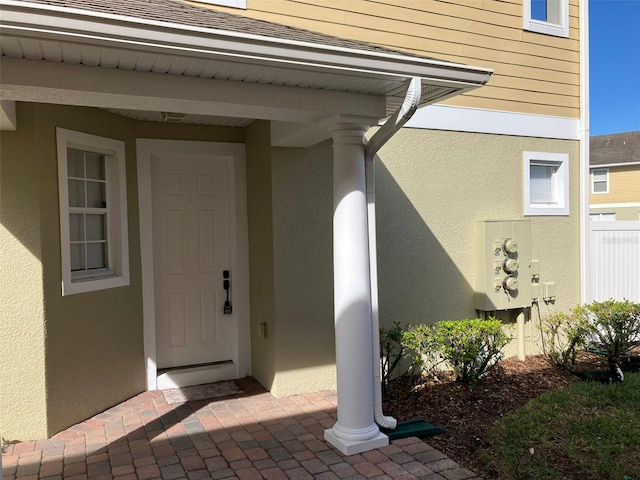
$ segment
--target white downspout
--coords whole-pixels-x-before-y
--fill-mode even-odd
[[[589,186],[590,146],[590,123],[589,112],[590,106],[589,95],[590,91],[589,64],[589,2],[580,2],[580,123],[579,130],[580,152],[580,210],[581,270],[581,303],[591,302],[590,282],[590,238],[591,234],[589,214],[590,190]]]
[[[370,265],[371,302],[372,316],[373,367],[374,407],[374,419],[381,428],[395,429],[397,425],[397,419],[384,415],[382,411],[382,404],[379,325],[376,234],[375,211],[375,196],[374,159],[377,152],[413,115],[417,109],[421,96],[421,78],[413,77],[408,88],[403,104],[368,141],[365,147],[365,166],[367,205],[368,229],[368,241]]]

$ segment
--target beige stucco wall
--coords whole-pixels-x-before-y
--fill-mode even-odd
[[[258,121],[246,129],[226,129],[138,122],[95,109],[18,104],[18,132],[2,132],[2,256],[2,354],[18,360],[0,371],[2,384],[0,418],[3,436],[12,436],[7,419],[16,412],[29,412],[29,418],[20,418],[20,430],[41,438],[144,390],[144,370],[135,143],[135,138],[163,138],[247,142],[247,172],[250,261],[252,362],[253,375],[277,396],[335,387],[335,357],[333,315],[332,215],[332,152],[330,140],[308,149],[269,148],[269,124]],[[570,156],[571,215],[567,217],[531,217],[533,254],[541,263],[541,280],[557,283],[557,302],[553,306],[541,305],[541,312],[569,309],[579,302],[579,142],[403,128],[380,152],[376,175],[380,308],[382,324],[427,322],[475,316],[472,228],[474,219],[523,219],[522,151],[567,152]],[[55,130],[58,126],[126,141],[131,286],[64,297],[60,295],[60,258]],[[528,340],[537,341],[536,309],[527,329]],[[267,323],[266,337],[260,337],[259,323]]]
[[[275,373],[275,340],[277,333],[277,325],[275,319],[274,292],[274,271],[273,258],[274,252],[272,196],[272,165],[269,122],[255,122],[247,128],[246,162],[247,178],[247,197],[249,248],[250,304],[250,323],[252,375],[262,385],[269,390],[273,388]]]
[[[34,193],[38,191],[41,177],[38,173],[38,159],[36,153],[36,144],[32,141],[36,125],[32,112],[27,116],[23,110],[21,116],[22,128],[12,132],[2,132],[0,144],[0,354],[3,359],[0,369],[0,434],[6,439],[41,438],[46,436],[45,340],[40,231],[40,199]]]
[[[522,151],[567,152],[570,156],[570,181],[571,215],[567,217],[531,217],[533,256],[541,261],[541,281],[557,282],[557,302],[552,305],[541,304],[540,313],[570,309],[580,300],[579,207],[579,142],[413,129],[404,129],[380,151],[376,177],[377,193],[378,250],[381,320],[385,326],[397,321],[411,323],[475,317],[474,300],[473,221],[483,219],[523,219]],[[268,218],[261,218],[264,236],[251,234],[252,268],[256,269],[254,252],[268,257],[269,249],[273,251],[273,327],[269,324],[267,339],[256,339],[268,346],[259,356],[260,347],[253,343],[253,366],[272,371],[271,392],[278,396],[335,387],[335,355],[333,322],[332,209],[332,154],[330,141],[309,149],[272,149],[270,156],[262,152],[260,168],[254,163],[254,175],[270,179],[272,204],[264,193],[250,204],[250,216],[272,214],[273,243],[268,242]],[[525,328],[527,354],[539,352],[538,308]],[[252,298],[253,330],[257,328],[256,322],[271,315],[270,298],[265,297],[258,302]],[[258,293],[254,288],[260,282],[260,294],[269,293],[270,266],[267,262],[258,281],[252,269],[252,296]],[[498,314],[505,322],[505,329],[515,336],[515,311]],[[507,347],[507,356],[516,355],[516,341]],[[258,180],[248,175],[249,185],[259,185]]]
[[[280,397],[306,392],[335,388],[335,347],[333,323],[332,210],[332,151],[330,142],[306,149],[271,148],[268,123],[256,122],[247,128],[247,179],[250,257],[252,375],[274,395]],[[260,323],[266,323],[266,336],[261,336]]]
[[[377,166],[377,203],[378,253],[381,323],[388,325],[392,322],[415,323],[477,316],[473,303],[474,287],[473,224],[474,220],[506,220],[530,218],[532,232],[532,256],[540,260],[540,282],[553,281],[557,286],[557,299],[554,305],[541,304],[540,313],[569,309],[580,302],[579,171],[579,142],[571,141],[412,129],[407,128],[400,131],[379,153],[380,161]],[[570,216],[523,217],[523,151],[568,153],[570,157]],[[527,341],[538,343],[538,308],[533,308],[533,321],[527,325]],[[501,314],[501,319],[514,321],[513,315]],[[507,354],[516,354],[512,344]],[[527,354],[536,349],[529,344]]]
[[[3,299],[1,337],[2,354],[17,361],[0,370],[1,393],[0,424],[3,436],[23,439],[45,437],[95,414],[144,390],[145,384],[135,142],[136,138],[161,138],[237,142],[244,143],[244,129],[219,128],[139,122],[96,109],[18,103],[17,108],[18,132],[2,132],[2,211],[3,269],[0,277]],[[61,277],[56,145],[55,127],[60,127],[121,140],[126,143],[129,253],[131,282],[129,286],[61,297]],[[9,259],[5,269],[4,256]]]
[[[34,112],[38,123],[37,136],[40,150],[39,159],[39,174],[42,178],[39,193],[42,200],[41,213],[44,220],[41,224],[44,298],[45,306],[48,432],[52,434],[78,421],[101,411],[143,390],[144,370],[142,343],[139,237],[138,239],[134,122],[96,109],[69,108],[47,105],[37,105]],[[130,278],[130,286],[62,297],[60,285],[61,273],[58,194],[55,127],[60,127],[125,141],[129,234]]]
[[[277,396],[335,388],[335,347],[333,321],[333,279],[332,234],[333,199],[332,161],[333,155],[331,143],[327,141],[308,149],[272,149],[273,163],[272,177],[273,193],[274,262],[276,329],[276,373],[271,392]]]

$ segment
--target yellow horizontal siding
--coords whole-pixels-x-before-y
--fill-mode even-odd
[[[527,113],[555,112],[558,116],[579,117],[579,11],[578,0],[570,0],[570,38],[561,38],[523,31],[522,0],[474,0],[470,1],[448,0],[247,0],[247,9],[243,11],[235,9],[227,10],[233,13],[341,37],[382,45],[390,48],[444,60],[491,68],[496,70],[489,86],[466,95],[464,101],[454,97],[449,103]]]
[[[609,203],[636,203],[640,202],[640,165],[635,166],[613,167],[609,167],[609,193],[595,194],[591,193],[590,199],[590,203],[598,204]],[[590,185],[592,185],[592,174],[590,180]]]
[[[451,12],[437,13],[403,9],[397,9],[385,16],[385,12],[380,8],[369,8],[365,13],[340,11],[326,6],[311,6],[302,4],[295,9],[298,24],[314,30],[318,28],[318,18],[322,18],[321,25],[326,29],[341,37],[352,34],[351,29],[362,29],[358,36],[368,33],[370,41],[395,47],[411,48],[413,42],[422,39],[443,40],[448,43],[495,48],[495,41],[500,39],[502,50],[517,51],[522,42],[528,43],[530,54],[574,62],[573,51],[577,46],[577,39],[558,39],[522,31],[522,18],[503,15],[497,18],[495,13],[484,22],[478,13],[484,11],[449,3],[448,8],[462,11],[467,17],[452,16]],[[495,24],[496,20],[508,21],[513,25]],[[397,41],[385,36],[397,34]],[[279,14],[281,22],[286,19],[286,14]],[[439,2],[431,2],[429,6],[438,7]]]
[[[475,96],[473,92],[468,94],[457,96],[446,102],[447,104],[456,106],[491,110],[506,111],[513,111],[513,102],[509,100],[505,100],[498,98],[492,98],[485,96]],[[536,104],[528,103],[528,108],[525,113],[538,115],[542,115],[564,117],[579,117],[579,107],[573,109],[545,104]],[[520,110],[515,112],[522,113]]]

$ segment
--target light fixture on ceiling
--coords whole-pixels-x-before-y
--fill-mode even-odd
[[[162,119],[163,122],[176,123],[183,123],[185,118],[185,114],[181,113],[171,112],[160,112]]]

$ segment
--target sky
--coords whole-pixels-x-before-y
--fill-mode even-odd
[[[590,136],[633,131],[640,131],[640,0],[589,0],[590,72]]]

